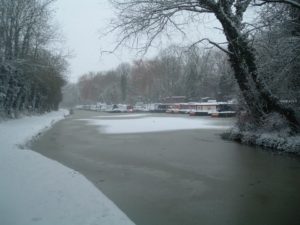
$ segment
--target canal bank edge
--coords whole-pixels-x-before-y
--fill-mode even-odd
[[[279,133],[274,132],[274,133],[259,132],[243,131],[242,131],[237,128],[234,128],[222,134],[221,137],[226,140],[228,140],[235,141],[240,143],[249,145],[262,147],[268,150],[279,152],[292,153],[290,154],[300,155],[300,137],[299,135],[293,136],[285,136]]]
[[[67,114],[63,109],[58,111],[44,114],[38,116],[24,117],[15,120],[11,120],[0,123],[0,141],[2,145],[0,152],[0,163],[1,167],[0,174],[1,179],[0,206],[0,224],[17,224],[30,225],[35,222],[42,224],[70,224],[74,225],[78,224],[125,225],[135,225],[110,199],[109,199],[98,189],[82,175],[75,171],[59,163],[34,152],[27,148],[26,143],[33,137],[43,132],[51,127],[57,122],[64,119]],[[20,151],[20,146],[25,149]]]

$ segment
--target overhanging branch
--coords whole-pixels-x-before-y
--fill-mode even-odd
[[[300,2],[296,0],[257,0],[257,1],[255,0],[253,5],[256,6],[260,6],[270,3],[279,3],[291,5],[293,7],[300,9]]]
[[[227,44],[225,43],[217,43],[207,38],[203,38],[203,39],[197,41],[193,43],[190,47],[190,49],[199,44],[205,41],[221,50],[222,51],[229,55],[230,55],[234,54],[223,47],[222,48],[221,44]]]

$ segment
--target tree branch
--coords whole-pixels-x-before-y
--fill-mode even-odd
[[[207,38],[202,38],[204,39],[198,40],[198,41],[193,43],[189,48],[190,49],[194,47],[200,43],[205,42],[203,41],[207,41],[210,44],[216,47],[222,51],[229,55],[230,55],[234,54],[223,47],[222,48],[221,44],[228,44],[226,43],[218,43],[214,42]]]
[[[270,3],[279,3],[291,5],[293,7],[300,9],[300,2],[296,0],[255,0],[253,5],[256,6],[260,6]]]

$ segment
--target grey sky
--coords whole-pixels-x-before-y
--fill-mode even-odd
[[[110,20],[113,16],[113,9],[107,0],[58,0],[55,5],[56,11],[56,16],[55,20],[58,22],[66,41],[64,47],[72,52],[74,56],[69,59],[70,67],[70,71],[68,75],[70,81],[75,82],[81,75],[90,71],[102,71],[114,68],[122,62],[131,62],[133,59],[138,57],[136,52],[130,49],[124,48],[117,51],[115,55],[109,54],[105,54],[101,56],[101,50],[111,50],[116,42],[117,38],[113,34],[100,39],[100,32],[107,28]],[[184,40],[180,37],[172,38],[172,40],[166,39],[162,40],[163,44],[161,47],[164,47],[173,43],[180,43],[193,41],[204,37],[208,37],[216,41],[223,41],[224,38],[221,32],[213,28],[219,25],[213,17],[204,16],[205,25],[198,27],[196,31],[194,27],[189,27],[187,31],[190,33],[189,39],[185,38]],[[157,48],[152,48],[146,56],[147,57],[153,56],[160,50]]]
[[[99,39],[99,31],[108,24],[109,19],[112,14],[108,4],[105,0],[99,1],[101,0],[58,0],[56,3],[56,19],[60,26],[64,37],[66,41],[65,44],[65,48],[70,50],[73,54],[73,57],[69,60],[70,64],[70,73],[69,75],[70,81],[76,81],[81,74],[91,71],[107,70],[113,67],[120,62],[116,57],[109,55],[100,58],[100,49],[104,47],[105,41]]]

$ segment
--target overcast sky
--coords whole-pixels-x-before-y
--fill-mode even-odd
[[[69,59],[70,67],[68,77],[71,82],[76,82],[79,77],[83,74],[92,71],[104,71],[115,68],[119,64],[122,62],[129,62],[138,57],[136,52],[130,49],[124,48],[119,50],[114,54],[107,54],[101,55],[101,50],[111,50],[116,42],[117,38],[113,35],[100,38],[101,32],[108,28],[110,19],[114,16],[113,9],[107,0],[58,0],[55,4],[56,11],[55,18],[61,29],[65,41],[64,46],[65,50],[69,50],[73,53],[73,57]],[[223,41],[224,38],[221,32],[213,28],[219,25],[212,17],[205,16],[205,24],[196,30],[192,27],[188,28],[193,37],[190,39],[199,39],[204,37],[208,37],[216,41]],[[154,48],[150,50],[146,57],[151,57],[158,53],[161,48],[174,43],[180,43],[192,41],[193,40],[181,40],[183,39],[177,36],[171,40],[167,39],[163,40],[164,45],[159,48]]]

